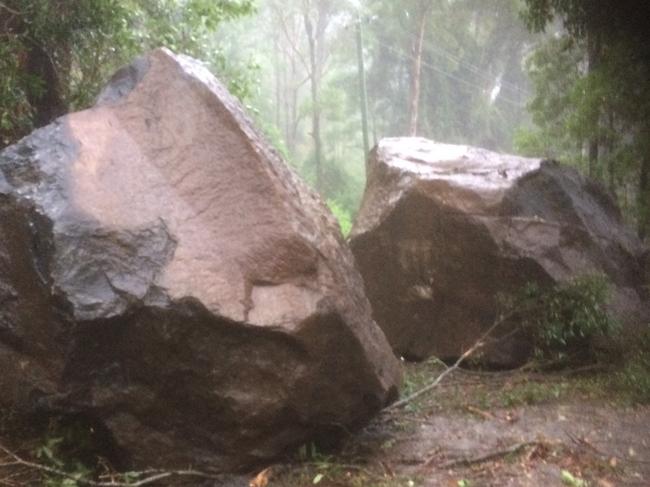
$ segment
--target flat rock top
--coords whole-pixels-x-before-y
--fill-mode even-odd
[[[502,197],[523,176],[540,168],[542,160],[503,154],[469,146],[438,143],[422,138],[401,137],[382,139],[369,157],[367,183],[361,207],[351,233],[352,237],[365,233],[377,227],[402,199],[406,192],[415,191],[439,202],[443,206],[472,214],[487,213],[501,202]]]
[[[527,173],[540,168],[541,160],[497,153],[484,149],[469,146],[438,143],[422,138],[401,138],[383,138],[378,145],[377,162],[421,179],[432,180],[443,180],[455,185],[469,189],[489,191],[509,188],[515,180]]]

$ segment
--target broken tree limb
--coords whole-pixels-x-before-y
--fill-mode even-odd
[[[210,474],[189,469],[183,470],[159,470],[153,469],[137,472],[129,472],[119,475],[124,478],[128,477],[131,479],[146,476],[138,480],[117,481],[112,479],[108,481],[97,481],[83,478],[60,469],[51,467],[24,459],[0,443],[0,451],[12,459],[12,461],[3,463],[2,465],[13,465],[20,466],[47,474],[76,481],[76,485],[94,487],[141,487],[165,479],[175,477],[194,477],[206,479],[217,480],[223,479],[223,475]]]
[[[539,441],[529,441],[515,444],[508,448],[492,452],[476,457],[458,459],[446,462],[438,466],[438,468],[445,469],[462,466],[463,467],[468,467],[476,464],[483,463],[521,452],[530,447],[538,447],[543,445],[543,443]]]
[[[390,412],[403,407],[438,386],[443,379],[453,371],[458,369],[461,364],[485,344],[485,341],[496,328],[514,316],[517,313],[511,312],[500,316],[480,337],[471,347],[460,356],[452,366],[448,367],[432,382],[426,386],[410,395],[394,403],[383,410],[385,412]]]

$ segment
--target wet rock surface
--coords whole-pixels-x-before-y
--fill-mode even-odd
[[[351,233],[351,246],[364,280],[375,317],[397,353],[408,358],[421,359],[433,354],[443,358],[458,357],[488,329],[496,317],[496,297],[499,293],[512,294],[530,281],[548,285],[586,274],[603,273],[614,283],[611,311],[629,329],[650,319],[650,301],[642,270],[647,251],[631,231],[624,226],[619,212],[610,198],[598,185],[583,178],[574,170],[556,163],[499,154],[476,148],[443,144],[417,138],[383,139],[369,158],[367,185],[360,211]],[[484,359],[496,365],[510,366],[525,360],[530,352],[530,344],[524,337],[504,327],[496,337],[501,339],[486,352]]]
[[[281,454],[286,449],[323,435],[337,435],[367,420],[396,395],[400,370],[382,331],[374,324],[361,280],[331,214],[257,134],[240,106],[199,62],[161,48],[118,72],[91,109],[62,117],[0,153],[0,401],[42,414],[80,415],[101,426],[124,463],[139,467],[196,466],[232,470]]]

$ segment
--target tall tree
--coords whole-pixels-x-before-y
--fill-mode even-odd
[[[628,173],[628,180],[634,181],[636,197],[635,213],[639,235],[645,237],[650,230],[650,145],[647,141],[650,133],[650,34],[645,21],[650,15],[650,3],[639,0],[603,0],[590,2],[575,0],[526,0],[527,8],[523,16],[532,30],[543,30],[556,16],[562,20],[570,48],[583,52],[588,62],[588,69],[578,75],[570,88],[574,95],[572,109],[577,113],[587,114],[584,120],[587,131],[589,164],[588,172],[592,175],[608,173],[610,187],[626,189],[625,182],[617,183],[616,172]],[[609,160],[603,161],[605,154]]]
[[[412,51],[412,64],[410,76],[409,113],[409,127],[408,132],[410,136],[417,136],[418,118],[420,99],[420,95],[421,73],[423,46],[427,21],[427,15],[431,5],[429,0],[418,0],[413,10],[415,21],[417,25],[417,33],[414,37]]]

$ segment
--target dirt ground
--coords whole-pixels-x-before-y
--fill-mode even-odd
[[[282,487],[317,485],[329,487],[384,486],[426,487],[433,486],[477,487],[482,486],[595,486],[604,487],[625,485],[650,486],[650,407],[631,405],[603,388],[598,376],[545,375],[519,372],[491,373],[456,371],[431,392],[403,409],[384,414],[349,441],[338,456],[312,455],[311,459],[281,469],[275,478],[271,475],[268,485]],[[407,366],[407,388],[415,390],[440,371],[426,365]]]
[[[313,445],[306,445],[297,453],[268,468],[248,475],[207,481],[194,478],[147,483],[154,486],[180,485],[210,487],[322,487],[539,486],[607,487],[614,486],[650,486],[650,406],[636,406],[605,388],[600,374],[539,374],[519,371],[490,373],[457,369],[433,390],[401,408],[383,413],[361,431],[353,433],[336,452],[326,452]],[[73,486],[77,484],[50,482],[24,466],[7,465],[11,459],[0,454],[0,486],[42,485]],[[418,390],[438,376],[444,368],[435,362],[405,366],[406,380],[403,396]]]

